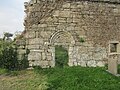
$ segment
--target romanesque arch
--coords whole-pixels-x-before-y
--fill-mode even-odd
[[[64,31],[60,31],[53,33],[50,38],[49,41],[50,45],[49,45],[52,50],[51,49],[52,53],[51,51],[52,55],[52,59],[54,63],[55,66],[55,45],[67,45],[68,47],[68,54],[69,58],[68,63],[69,66],[73,66],[70,64],[72,61],[72,53],[74,49],[73,48],[75,44],[75,42],[74,38],[71,34],[71,33]]]
[[[74,37],[71,35],[72,34],[66,31],[58,31],[54,33],[53,33],[50,38],[49,40],[50,44],[54,44],[58,38],[62,37],[64,40],[68,40],[63,42],[66,43],[66,42],[72,45],[76,44],[75,43]]]

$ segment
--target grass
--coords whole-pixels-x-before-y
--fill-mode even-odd
[[[52,84],[49,86],[49,90],[119,90],[120,88],[120,78],[116,77],[115,77],[111,75],[106,72],[105,71],[103,68],[90,68],[74,67],[67,67],[64,69],[54,69],[51,73],[51,69],[50,72],[48,69],[48,82]]]
[[[106,68],[102,68],[96,67],[97,68],[82,67],[76,66],[78,67],[69,67],[66,65],[68,61],[68,54],[67,50],[66,50],[60,46],[56,46],[56,53],[55,51],[56,56],[56,60],[58,67],[46,69],[43,69],[39,67],[33,67],[36,69],[31,70],[13,71],[9,71],[5,69],[0,69],[0,90],[120,90],[120,77],[116,77],[106,72]]]
[[[18,71],[17,74],[12,74],[12,71],[11,74],[5,74],[4,76],[3,72],[0,76],[0,90],[119,90],[120,88],[120,77],[117,77],[113,76],[106,72],[104,68],[91,68],[85,67],[87,68],[79,67],[66,67],[62,68],[58,68],[44,69],[40,69],[38,68],[34,70],[30,70]],[[0,69],[0,73],[1,71],[3,69]]]
[[[16,71],[10,72],[4,75],[4,74],[0,76],[0,90],[46,90],[47,86],[47,82],[46,82],[47,80],[45,79],[47,79],[45,75],[41,74],[42,75],[38,75],[33,71],[29,70],[26,70],[22,71]]]

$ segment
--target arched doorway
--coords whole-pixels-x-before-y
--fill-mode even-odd
[[[64,47],[62,48],[66,49],[68,57],[67,64],[70,66],[72,66],[71,62],[72,64],[72,53],[74,49],[73,48],[74,44],[75,46],[75,41],[72,35],[71,34],[71,33],[64,31],[59,31],[54,33],[53,33],[50,38],[49,41],[50,45],[49,46],[53,49],[51,50],[52,56],[52,60],[54,64],[54,66],[58,64],[55,64],[58,62],[55,60],[56,56],[54,55],[57,53],[55,53],[57,49],[54,47]],[[63,62],[65,62],[64,60]]]

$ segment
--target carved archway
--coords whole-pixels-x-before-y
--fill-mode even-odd
[[[76,44],[75,43],[75,41],[72,35],[71,34],[71,33],[64,31],[59,31],[54,33],[53,33],[50,38],[49,41],[49,43],[53,45],[56,41],[57,39],[61,37],[65,39],[63,40],[68,40],[66,42],[72,45]]]
[[[68,63],[69,66],[72,66],[71,61],[72,63],[72,53],[74,49],[73,50],[75,43],[75,41],[72,35],[71,34],[71,33],[64,31],[60,31],[53,33],[50,38],[49,41],[50,45],[48,46],[51,48],[52,58],[52,64],[53,62],[55,67],[55,45],[67,45],[68,47],[68,54],[69,58]]]

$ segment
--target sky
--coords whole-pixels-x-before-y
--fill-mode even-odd
[[[2,36],[4,32],[9,32],[14,34],[16,31],[22,31],[24,30],[24,26],[23,24],[25,15],[24,10],[24,2],[28,1],[30,0],[1,0],[0,3],[0,37]]]

